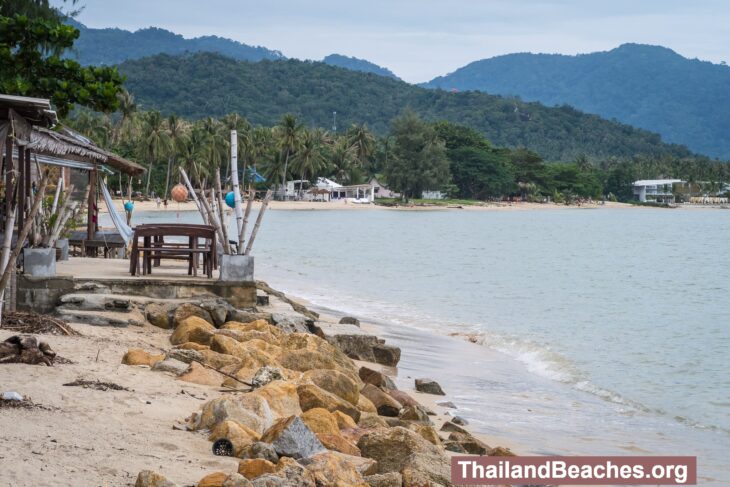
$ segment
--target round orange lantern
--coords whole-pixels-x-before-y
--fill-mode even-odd
[[[171,192],[171,196],[174,201],[181,203],[187,201],[188,196],[189,194],[188,190],[185,186],[181,184],[177,184],[172,188]]]

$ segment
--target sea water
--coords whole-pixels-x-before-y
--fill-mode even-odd
[[[377,321],[385,339],[404,348],[399,381],[412,381],[412,375],[426,373],[450,386],[449,395],[478,431],[512,440],[520,453],[597,455],[604,454],[653,454],[698,455],[700,485],[730,485],[730,357],[730,210],[598,209],[519,211],[269,211],[254,246],[257,278],[317,305]],[[161,218],[160,213],[150,212],[137,221]],[[196,220],[197,214],[181,213],[182,220]]]

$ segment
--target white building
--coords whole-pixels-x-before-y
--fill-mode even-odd
[[[320,177],[314,186],[307,180],[296,180],[288,181],[286,187],[286,199],[292,200],[315,201],[324,201],[343,200],[347,202],[358,203],[370,203],[374,202],[375,194],[375,187],[371,184],[355,185],[345,186],[329,179]]]
[[[436,190],[423,190],[422,193],[421,198],[423,199],[434,200],[441,200],[445,199],[445,196],[442,191]]]
[[[680,183],[684,183],[684,181],[677,179],[658,179],[654,180],[639,180],[632,183],[634,199],[641,202],[673,203],[675,199],[674,192],[674,185]]]

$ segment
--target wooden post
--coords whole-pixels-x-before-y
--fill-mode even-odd
[[[235,210],[238,234],[238,248],[240,249],[243,244],[241,234],[243,220],[243,216],[239,183],[238,174],[237,149],[237,132],[232,129],[230,142],[231,144],[231,174],[233,190],[234,194]]]
[[[87,206],[87,240],[93,240],[95,236],[96,230],[95,216],[96,212],[95,210],[96,204],[96,193],[97,171],[92,169],[89,173],[89,188]],[[87,256],[89,253],[88,248],[87,250]]]
[[[16,180],[18,185],[17,200],[17,211],[18,213],[16,218],[19,229],[24,226],[25,216],[25,203],[26,199],[25,180],[25,151],[23,146],[18,146],[18,166],[19,174]]]
[[[218,198],[217,202],[220,221],[221,221],[222,229],[225,241],[221,242],[225,253],[227,254],[231,254],[230,244],[229,239],[227,226],[227,222],[225,216],[224,197],[222,189],[220,173],[220,168],[216,172],[216,186]]]
[[[5,150],[5,201],[6,215],[10,213],[11,208],[15,208],[14,201],[14,183],[13,174],[14,170],[13,151],[13,139],[8,135],[6,139]]]

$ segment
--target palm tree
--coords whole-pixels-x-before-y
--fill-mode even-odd
[[[118,142],[122,136],[131,134],[134,119],[137,112],[137,107],[133,95],[124,89],[116,95],[119,101],[119,108],[118,110],[121,115],[118,125],[115,128],[113,139],[114,142]]]
[[[279,125],[275,127],[276,131],[276,136],[279,148],[283,156],[283,170],[281,171],[282,189],[281,199],[286,199],[286,179],[290,157],[295,153],[300,143],[300,136],[302,129],[302,125],[298,123],[295,116],[291,114],[285,114],[282,118]]]
[[[229,147],[229,141],[225,134],[226,128],[221,122],[211,117],[207,117],[202,124],[203,133],[205,140],[201,154],[206,162],[205,167],[200,166],[202,171],[206,176],[210,175],[215,168],[219,168],[226,154],[226,148]]]
[[[150,186],[153,169],[155,162],[157,161],[170,150],[170,138],[165,124],[165,120],[157,110],[146,112],[143,117],[142,135],[139,148],[142,156],[148,159],[149,163],[145,193],[149,195]]]
[[[324,145],[327,137],[326,132],[321,129],[305,131],[302,138],[301,145],[294,157],[294,162],[295,168],[300,172],[300,198],[302,197],[303,187],[303,182],[306,176],[314,177],[316,174],[327,166],[327,161],[323,151]]]
[[[191,183],[195,183],[199,185],[201,181],[201,168],[197,161],[201,159],[201,154],[205,145],[205,136],[201,127],[199,125],[193,127],[182,140],[180,149],[181,162],[180,166],[185,169],[191,179]]]
[[[168,162],[165,186],[164,197],[167,199],[169,188],[171,169],[176,163],[177,156],[181,153],[184,136],[187,131],[188,127],[184,120],[172,113],[167,120],[167,129],[170,141],[170,147],[171,149],[168,155]]]
[[[353,163],[356,159],[356,154],[352,145],[350,145],[346,138],[339,138],[335,143],[332,149],[332,157],[331,162],[333,167],[335,179],[342,184],[349,182],[352,176],[351,172]]]
[[[366,124],[353,124],[347,133],[347,135],[349,142],[354,148],[357,160],[361,167],[365,168],[370,157],[373,154],[375,146],[375,139],[371,132],[367,128]]]

